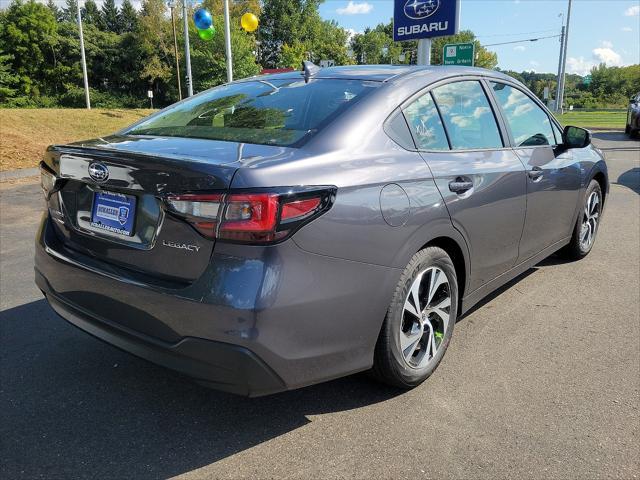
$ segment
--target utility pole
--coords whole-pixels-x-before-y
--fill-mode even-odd
[[[191,70],[190,51],[189,41],[188,20],[187,0],[182,0],[182,5],[184,24],[184,32],[185,54],[186,79],[188,96],[193,96],[193,86]]]
[[[180,74],[178,52],[177,37],[175,21],[175,9],[176,5],[174,1],[169,1],[169,7],[171,11],[171,16],[173,33],[174,45],[174,51],[176,71],[177,84],[178,88],[179,100],[182,100],[182,96]]]
[[[567,48],[569,36],[570,18],[571,12],[572,0],[568,0],[568,5],[566,25],[564,40],[562,59],[562,66],[560,78],[561,86],[559,90],[559,96],[557,100],[559,107],[559,113],[562,114],[563,112],[563,102],[564,98],[565,78],[566,68],[567,52]]]
[[[561,27],[560,43],[559,60],[558,65],[557,82],[555,100],[555,111],[559,113],[561,105],[560,101],[561,93],[561,80],[560,80],[562,73],[563,55],[565,28],[564,23]]]
[[[229,9],[229,5],[228,0],[224,0],[224,16],[225,38],[226,62],[227,78],[227,82],[232,82],[233,80],[232,53],[231,48],[230,30]]]
[[[86,109],[91,109],[90,99],[87,70],[84,44],[82,24],[81,16],[80,1],[77,1],[77,19],[79,31],[79,36],[81,55],[81,60],[83,75],[85,95],[86,105]]]
[[[431,65],[431,52],[432,42],[431,38],[424,38],[418,40],[417,59],[417,65]]]

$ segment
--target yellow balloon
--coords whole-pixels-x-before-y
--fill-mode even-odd
[[[257,17],[252,13],[245,13],[241,18],[241,25],[244,30],[248,32],[254,32],[258,27],[259,22]]]

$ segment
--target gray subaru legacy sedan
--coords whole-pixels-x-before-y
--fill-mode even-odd
[[[563,129],[541,102],[519,82],[498,72],[464,67],[356,66],[321,69],[308,63],[302,71],[249,78],[206,91],[167,108],[111,136],[88,141],[49,147],[41,164],[41,180],[47,206],[36,240],[35,279],[55,312],[79,328],[133,354],[187,374],[210,387],[256,397],[367,370],[385,382],[406,389],[422,383],[440,363],[451,340],[456,319],[491,292],[558,250],[576,260],[590,253],[608,194],[607,168],[588,131],[570,126]]]

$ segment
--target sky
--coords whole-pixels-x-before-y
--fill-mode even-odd
[[[593,66],[603,62],[610,66],[620,66],[640,63],[640,0],[574,0],[572,6],[567,59],[567,72],[587,75]],[[483,45],[555,35],[560,33],[561,23],[566,16],[568,0],[461,0],[460,28],[473,30]],[[557,37],[537,41],[487,47],[498,54],[498,65],[501,69],[557,73],[560,43]],[[323,18],[337,21],[339,25],[355,33],[389,20],[393,15],[393,0],[326,0],[319,8]],[[138,6],[141,0],[133,0],[134,5]],[[64,0],[56,0],[60,4],[64,4]]]

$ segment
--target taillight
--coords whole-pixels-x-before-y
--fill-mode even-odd
[[[51,193],[55,186],[56,180],[56,176],[44,168],[40,166],[41,182],[41,187],[46,200],[48,200]]]
[[[270,242],[280,239],[276,229],[278,221],[279,198],[277,194],[264,193],[266,194],[231,194],[227,196],[225,203],[225,212],[219,229],[218,238],[235,241],[258,242]]]
[[[302,219],[312,214],[320,206],[321,200],[320,196],[302,200],[296,200],[283,204],[281,218],[282,221],[290,221]]]
[[[222,194],[203,195],[193,194],[184,194],[186,195],[171,196],[166,199],[172,211],[184,217],[203,235],[209,237],[215,237],[219,214],[221,209],[223,198]]]
[[[281,241],[303,225],[317,217],[329,209],[335,196],[335,187],[316,187],[318,188],[282,189],[283,193],[273,191],[218,194],[189,194],[170,196],[166,198],[170,211],[174,214],[183,218],[204,236],[231,242],[263,244]]]

